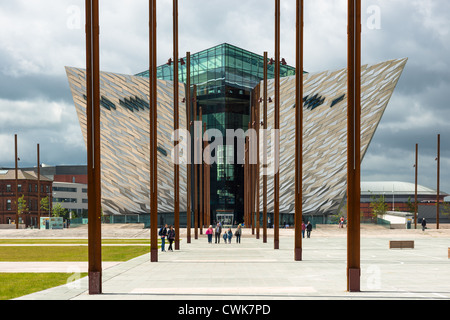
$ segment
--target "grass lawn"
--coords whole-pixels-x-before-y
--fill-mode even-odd
[[[43,274],[35,273],[0,273],[0,300],[7,300],[12,299],[36,292],[65,284],[70,281],[73,274],[61,273],[41,273]],[[87,276],[87,273],[80,273],[80,278]]]
[[[0,248],[0,261],[6,262],[15,262],[22,261],[26,262],[39,261],[88,261],[88,246],[35,246],[5,246]],[[150,247],[144,246],[102,246],[102,261],[126,261],[150,252]]]
[[[87,240],[81,239],[1,239],[0,244],[8,244],[11,246],[0,246],[0,261],[4,262],[63,261],[88,261],[88,253]],[[7,300],[26,295],[31,293],[66,284],[74,274],[60,273],[0,273],[0,300]],[[104,244],[123,244],[120,246],[102,246],[102,261],[126,261],[150,252],[150,239],[106,239],[101,241]],[[69,246],[45,246],[45,244],[66,244]],[[26,246],[26,244],[41,244],[41,246]],[[87,273],[82,273],[79,277],[86,277]],[[138,246],[135,244],[148,244],[148,246]],[[24,246],[14,246],[19,244]],[[78,247],[77,244],[83,244]]]
[[[88,244],[88,239],[0,239],[0,244],[84,244]],[[102,239],[102,244],[150,244],[150,239]],[[159,238],[159,242],[161,241]]]

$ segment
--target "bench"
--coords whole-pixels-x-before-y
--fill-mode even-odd
[[[389,241],[389,248],[392,249],[414,249],[414,241],[406,240],[396,240],[394,241]]]
[[[448,249],[448,257],[450,260],[450,246]]]

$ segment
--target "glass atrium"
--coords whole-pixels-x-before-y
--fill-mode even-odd
[[[208,129],[214,128],[221,131],[225,142],[227,129],[241,129],[247,132],[251,104],[252,90],[263,80],[264,72],[264,60],[263,56],[253,53],[226,43],[191,55],[191,85],[197,85],[197,108],[202,107],[202,119]],[[216,221],[216,211],[225,211],[234,213],[234,221],[242,222],[244,213],[244,191],[243,187],[244,173],[242,164],[230,164],[227,159],[234,159],[233,163],[237,163],[237,151],[230,146],[225,146],[217,151],[217,163],[211,166],[211,213],[211,221]],[[157,68],[157,78],[164,80],[173,80],[173,65],[165,64]],[[179,79],[180,83],[186,83],[186,57],[179,64]],[[287,65],[280,65],[280,76],[283,77],[295,75],[295,68]],[[268,79],[274,79],[274,65],[268,65]],[[145,71],[135,76],[148,77],[150,72]]]

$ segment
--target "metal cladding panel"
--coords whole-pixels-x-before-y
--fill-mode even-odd
[[[306,215],[330,213],[336,213],[346,194],[347,158],[347,69],[303,75],[304,90],[303,119],[303,202],[302,212]],[[388,61],[370,66],[364,65],[361,69],[361,162],[390,99],[407,61],[407,58]],[[280,206],[279,211],[283,213],[295,213],[295,77],[282,77],[280,87],[280,176]],[[267,185],[267,212],[273,212],[274,183],[273,176],[269,175]],[[268,130],[274,129],[274,103],[268,103]],[[260,172],[260,211],[263,211],[263,169],[261,165]],[[268,96],[274,100],[274,81],[270,80],[268,84]],[[268,155],[273,156],[269,140]],[[264,109],[260,107],[262,120]],[[260,139],[260,150],[262,150],[262,140]]]
[[[102,206],[104,214],[125,214],[150,213],[149,184],[149,83],[147,78],[103,72],[100,79],[101,107],[101,152]],[[172,139],[173,127],[173,83],[169,81],[158,80],[158,212],[174,212],[174,166],[171,156],[174,143]],[[67,67],[66,70],[83,135],[86,143],[86,91],[85,70]],[[180,212],[186,211],[186,183],[187,177],[186,165],[180,165]],[[184,84],[180,84],[179,89],[180,128],[186,129],[186,105],[181,100],[184,96]]]

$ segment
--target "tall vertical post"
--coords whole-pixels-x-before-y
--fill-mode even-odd
[[[275,92],[275,99],[274,114],[275,122],[274,127],[276,131],[276,137],[274,145],[274,153],[275,157],[274,162],[275,166],[274,181],[274,249],[279,249],[279,149],[279,140],[280,118],[280,0],[275,0],[275,72],[274,76]]]
[[[347,206],[348,214],[347,237],[347,290],[351,292],[360,292],[360,193],[360,165],[361,161],[360,152],[360,135],[361,93],[361,0],[348,0],[348,90],[348,97],[347,120],[348,124],[347,135]]]
[[[264,158],[263,165],[263,243],[267,243],[267,225],[268,221],[267,212],[267,138],[266,134],[267,130],[267,106],[268,96],[267,87],[268,77],[267,73],[268,63],[268,53],[264,51],[264,65],[263,96],[263,126],[264,130],[263,145],[263,160]]]
[[[188,151],[187,174],[187,209],[186,213],[187,217],[187,243],[190,244],[191,242],[191,186],[191,178],[192,174],[191,169],[191,164],[192,158],[191,149],[190,147]],[[189,133],[189,140],[192,132],[191,127],[191,102],[190,85],[191,87],[190,80],[190,52],[186,52],[186,86],[185,90],[186,106],[186,112],[187,118],[186,116],[187,129]],[[191,139],[188,143],[191,144]]]
[[[37,202],[38,208],[38,220],[37,218],[38,229],[40,229],[40,224],[41,210],[40,212],[41,207],[40,202],[41,200],[40,195],[41,197],[40,184],[40,146],[41,145],[37,144],[37,170],[38,188],[38,198]]]
[[[15,222],[16,226],[16,229],[19,229],[19,211],[18,198],[19,200],[18,191],[18,151],[17,144],[18,146],[17,139],[17,134],[15,134],[15,174],[16,192],[15,196],[16,216]]]
[[[151,262],[158,262],[158,233],[157,235],[158,212],[157,191],[158,193],[157,178],[157,95],[157,78],[156,74],[157,68],[157,27],[156,0],[150,0],[149,5],[149,38],[149,81],[150,121],[150,203],[150,216],[151,250]]]
[[[302,261],[302,238],[301,234],[302,214],[302,180],[303,146],[303,16],[303,0],[297,0],[296,19],[296,105],[295,119],[296,123],[295,144],[295,240],[294,261]]]
[[[208,207],[208,179],[207,172],[208,168],[207,161],[207,156],[209,159],[209,155],[204,154],[203,173],[203,194],[204,192],[203,199],[203,213],[204,211],[203,223],[206,227],[207,228],[209,227],[208,222],[208,218],[207,218],[209,214]],[[203,129],[205,133],[205,135],[203,143],[203,150],[207,150],[206,149],[208,145],[208,139],[209,139],[206,134],[206,122],[204,122],[203,125]]]
[[[438,134],[437,147],[437,194],[436,213],[436,228],[439,229],[439,218],[440,198],[440,134]]]
[[[194,125],[194,142],[195,144],[194,148],[195,152],[194,157],[194,236],[197,241],[198,237],[198,217],[199,213],[198,188],[199,190],[198,183],[198,162],[200,157],[198,148],[199,138],[198,130],[197,125]],[[197,102],[196,95],[197,89],[196,85],[193,85],[193,113],[194,121],[197,122]]]
[[[179,126],[179,82],[178,73],[179,69],[178,44],[178,0],[173,0],[173,57],[174,61],[173,68],[174,102],[174,123],[175,141],[179,141],[179,132],[178,134]],[[174,164],[174,213],[175,235],[175,250],[180,250],[180,235],[179,226],[180,228],[179,217],[180,213],[179,212],[180,205],[179,194],[180,193],[179,188],[179,154],[178,148],[175,148],[175,158],[176,160]]]
[[[200,187],[199,194],[199,230],[201,236],[203,233],[203,216],[204,212],[203,201],[203,130],[202,111],[202,107],[200,107],[199,110],[199,121],[201,122],[200,133],[200,145],[201,155],[199,169],[199,189]]]
[[[256,175],[256,181],[255,185],[256,191],[256,239],[260,239],[260,143],[259,145],[260,137],[260,104],[259,100],[260,94],[260,85],[258,85],[255,90],[256,90],[255,99],[256,103],[255,118],[256,127],[257,143],[257,151],[256,149],[257,154]]]
[[[414,219],[415,229],[417,229],[417,215],[418,209],[417,200],[418,174],[418,144],[416,144],[415,159],[415,192],[414,211]]]
[[[87,90],[87,153],[88,195],[88,246],[89,266],[88,270],[89,280],[89,294],[102,294],[102,288],[101,230],[101,177],[100,154],[100,74],[99,51],[99,11],[98,0],[86,0],[86,34],[87,82],[86,86]]]

